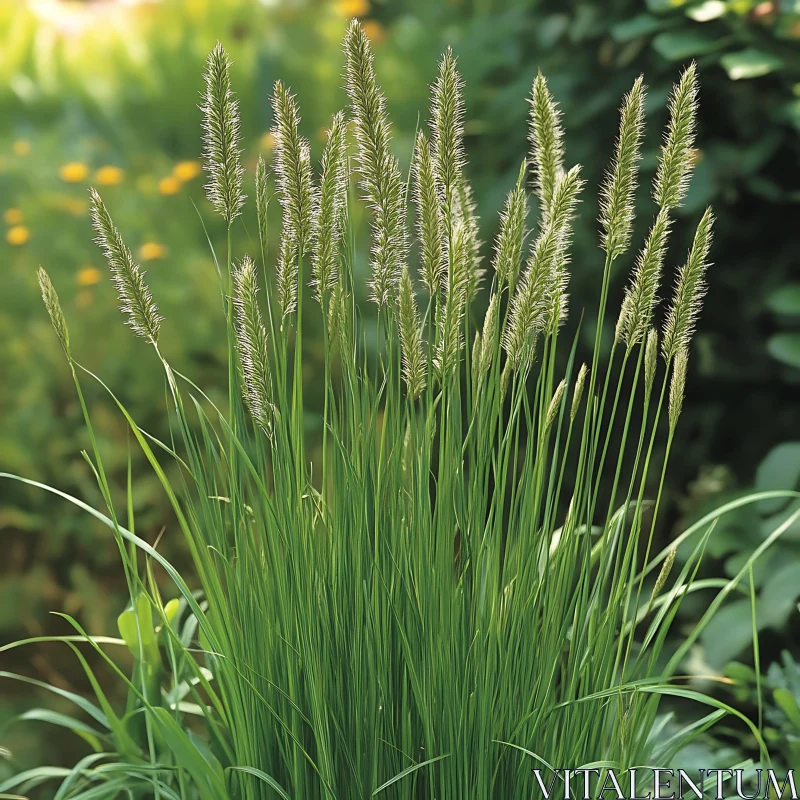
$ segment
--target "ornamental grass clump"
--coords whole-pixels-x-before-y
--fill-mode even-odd
[[[599,770],[667,765],[682,744],[732,710],[680,685],[674,674],[709,615],[662,660],[666,633],[692,580],[717,515],[775,492],[737,500],[680,535],[697,543],[681,569],[674,566],[676,540],[655,556],[651,551],[660,493],[682,402],[693,332],[705,289],[713,216],[706,211],[672,294],[661,333],[655,316],[675,209],[685,195],[692,163],[697,102],[696,68],[685,70],[670,99],[670,119],[654,184],[655,220],[637,253],[630,253],[646,91],[639,78],[624,100],[614,154],[602,187],[599,237],[604,258],[594,350],[589,363],[576,362],[576,314],[568,314],[569,250],[585,184],[579,166],[568,166],[559,110],[542,74],[534,80],[530,111],[530,144],[502,212],[490,257],[484,259],[463,138],[463,84],[452,52],[443,55],[432,91],[429,128],[418,131],[408,176],[391,149],[391,126],[365,31],[353,21],[344,42],[347,111],[334,116],[318,176],[303,135],[297,99],[278,81],[273,92],[275,146],[270,165],[258,160],[254,190],[261,252],[232,253],[230,231],[243,207],[238,111],[222,46],[209,56],[202,106],[208,198],[228,227],[227,258],[219,259],[230,356],[230,408],[215,407],[205,391],[170,366],[168,326],[100,196],[92,193],[93,221],[129,326],[156,350],[152,368],[165,370],[174,440],[158,441],[116,404],[161,483],[194,560],[194,575],[184,578],[149,544],[134,534],[134,499],[116,509],[82,388],[88,377],[71,348],[57,296],[44,270],[40,274],[44,299],[74,375],[92,443],[88,458],[107,506],[99,510],[50,488],[104,522],[118,539],[132,602],[120,618],[121,639],[88,636],[76,622],[70,642],[97,692],[97,705],[53,686],[89,715],[73,724],[94,751],[71,771],[32,770],[0,786],[5,792],[58,778],[57,797],[252,798],[519,798],[537,791],[532,768],[597,766]],[[304,317],[321,313],[324,400],[318,445],[312,451],[303,373]],[[369,295],[375,314],[356,305],[353,266],[360,258],[349,212],[357,193],[367,206],[370,226]],[[702,720],[665,736],[658,706],[664,694],[692,698],[711,707]],[[126,709],[112,708],[76,645],[92,646],[129,690]],[[266,211],[273,185],[283,218],[279,248],[269,247]],[[621,311],[610,311],[612,280],[630,273]],[[126,645],[135,657],[132,677],[118,668],[112,646]],[[609,358],[600,338],[606,314],[619,320]],[[177,597],[166,603],[154,578],[156,566],[173,581]],[[712,612],[752,565],[752,559],[712,602]],[[365,344],[377,316],[378,352]]]

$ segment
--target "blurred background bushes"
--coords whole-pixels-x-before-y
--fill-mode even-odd
[[[709,293],[694,351],[689,393],[671,468],[661,537],[747,487],[787,488],[800,480],[800,268],[800,0],[608,0],[599,3],[570,0],[391,0],[162,0],[154,2],[77,2],[0,0],[0,189],[4,228],[0,242],[0,469],[24,475],[100,503],[91,473],[79,453],[87,444],[69,376],[39,299],[34,269],[46,266],[63,300],[79,360],[112,388],[146,430],[164,436],[162,375],[122,323],[87,218],[87,186],[98,186],[143,267],[167,320],[164,339],[171,361],[211,392],[223,385],[226,355],[216,275],[203,228],[218,246],[223,232],[203,199],[197,105],[205,56],[219,38],[234,58],[233,79],[241,102],[247,165],[271,150],[269,93],[276,77],[298,94],[305,131],[318,155],[330,117],[342,104],[340,43],[348,18],[359,15],[377,51],[377,73],[387,93],[398,155],[407,166],[416,127],[426,120],[427,91],[440,52],[451,43],[467,83],[467,146],[485,242],[492,242],[497,212],[526,152],[527,93],[538,68],[544,72],[565,114],[568,163],[582,162],[589,182],[573,254],[572,309],[586,309],[583,330],[591,332],[602,263],[594,231],[595,193],[614,141],[618,101],[639,73],[645,73],[652,108],[644,157],[640,235],[651,217],[647,180],[654,170],[667,93],[683,63],[697,59],[703,85],[696,176],[676,231],[671,264],[682,258],[701,208],[712,202],[718,219]],[[46,493],[0,484],[0,523],[5,558],[0,566],[0,642],[58,629],[45,615],[51,609],[78,613],[91,631],[110,633],[124,600],[114,545],[102,528]],[[763,660],[776,659],[769,685],[796,687],[796,668],[792,660],[777,662],[798,622],[800,530],[794,530],[777,545],[755,575]],[[90,401],[108,463],[123,486],[131,454],[139,533],[152,541],[166,530],[159,546],[180,562],[181,551],[159,488],[129,443],[126,429],[100,388],[92,387]],[[713,535],[707,572],[731,575],[788,509],[765,504],[726,520]],[[750,606],[745,598],[727,605],[686,668],[714,676],[733,658],[750,659]],[[2,659],[56,683],[70,684],[74,669],[33,647]],[[29,703],[4,682],[0,686],[0,725]],[[255,222],[249,215],[237,229],[237,251],[254,250]],[[777,728],[799,722],[781,692],[773,716]],[[708,599],[699,593],[685,601],[682,614],[700,615]],[[312,391],[315,352],[310,348],[306,358]],[[628,272],[625,267],[615,279],[619,291]],[[35,752],[37,734],[23,726]]]

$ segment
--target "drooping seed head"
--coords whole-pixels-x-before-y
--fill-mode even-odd
[[[683,72],[678,82],[673,88],[669,102],[670,117],[654,184],[654,199],[661,208],[674,208],[680,205],[687,192],[694,159],[694,143],[695,135],[699,85],[697,77],[696,65],[692,63]]]
[[[563,132],[560,121],[561,113],[548,89],[545,77],[539,72],[533,83],[530,101],[529,139],[535,189],[541,204],[541,221],[543,226],[547,222],[557,182],[563,171],[564,150],[563,139]]]
[[[338,112],[333,119],[322,161],[322,171],[317,230],[312,261],[312,284],[317,299],[321,301],[324,294],[331,291],[337,280],[339,248],[343,239],[346,208],[348,176],[346,138],[346,125],[343,112]]]
[[[679,271],[676,284],[675,294],[664,327],[664,338],[662,350],[668,363],[680,349],[687,349],[693,336],[707,287],[705,277],[709,265],[708,256],[712,242],[714,218],[710,206],[704,214],[697,228],[693,242],[686,261]]]
[[[144,280],[144,273],[133,259],[131,252],[124,242],[98,193],[92,188],[90,194],[90,212],[93,226],[96,236],[95,241],[102,250],[111,273],[112,281],[117,291],[121,310],[126,318],[126,322],[136,334],[156,345],[162,319],[149,289]]]
[[[57,293],[46,271],[41,266],[37,273],[38,280],[44,304],[49,316],[54,329],[63,348],[68,359],[71,359],[68,329],[66,323]]]
[[[229,72],[231,63],[219,41],[208,57],[204,74],[205,88],[200,106],[203,116],[203,164],[209,180],[205,187],[207,196],[217,212],[221,214],[229,226],[240,213],[245,199],[242,189],[243,167],[241,163],[241,140],[238,102],[232,92]]]
[[[385,98],[376,81],[369,40],[358,21],[353,20],[347,30],[344,47],[346,57],[345,78],[357,146],[357,165],[365,198],[372,212],[371,299],[380,306],[388,304],[395,295],[406,257],[405,205],[403,185],[397,160],[391,153],[389,146],[391,132],[385,108]]]
[[[613,161],[606,173],[601,190],[600,203],[601,245],[612,259],[626,251],[630,243],[632,226],[635,214],[634,203],[638,172],[638,163],[641,157],[641,141],[644,128],[644,106],[646,94],[642,76],[638,76],[630,92],[625,96],[620,113],[620,124]]]
[[[629,333],[629,329],[631,317],[632,299],[627,292],[623,299],[615,329],[615,342],[621,342],[627,339]]]

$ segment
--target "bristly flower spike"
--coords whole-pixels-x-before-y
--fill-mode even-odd
[[[322,172],[319,199],[319,214],[312,263],[312,284],[315,295],[321,303],[325,292],[330,292],[337,281],[339,248],[343,236],[346,207],[348,178],[346,132],[346,124],[343,112],[338,112],[333,118],[322,160]]]
[[[110,270],[113,283],[117,291],[122,312],[127,318],[126,322],[136,334],[156,345],[162,319],[148,287],[144,280],[144,273],[133,259],[131,252],[122,239],[98,193],[93,189],[90,189],[90,210],[92,222],[96,235],[96,242],[103,252]]]
[[[688,189],[691,170],[694,160],[694,144],[699,88],[696,66],[693,62],[683,72],[678,82],[673,88],[669,102],[670,118],[654,184],[654,199],[661,208],[674,208],[680,205]]]
[[[708,256],[712,241],[714,217],[710,207],[705,212],[699,224],[686,262],[680,269],[677,279],[675,295],[665,323],[662,351],[668,364],[679,350],[688,348],[693,335],[706,291],[705,276],[709,265]]]
[[[357,164],[361,179],[360,183],[373,215],[372,225],[373,235],[371,266],[371,299],[381,306],[389,304],[390,299],[394,299],[406,257],[405,206],[403,184],[397,160],[390,152],[390,128],[385,109],[385,98],[377,84],[368,37],[357,20],[353,20],[347,30],[344,45],[346,59],[345,76],[346,88],[350,103],[357,149]]]
[[[500,219],[500,226],[495,245],[493,264],[497,277],[499,287],[508,286],[511,295],[516,286],[520,268],[522,249],[526,235],[527,199],[524,182],[528,163],[523,160],[515,188],[508,193]]]
[[[205,87],[200,108],[203,114],[203,163],[209,179],[206,188],[207,197],[229,226],[240,213],[245,199],[242,189],[243,167],[241,163],[240,122],[238,103],[231,89],[229,70],[231,63],[219,41],[208,57],[204,74]]]
[[[627,250],[630,243],[635,210],[634,205],[639,163],[641,156],[641,143],[644,126],[644,106],[646,94],[642,76],[639,76],[624,99],[620,114],[620,126],[613,161],[606,173],[601,190],[600,205],[601,243],[609,258],[613,259]]]
[[[273,163],[279,198],[283,213],[281,249],[277,269],[278,291],[283,317],[291,313],[296,309],[298,285],[297,261],[309,252],[315,232],[317,198],[313,184],[309,142],[299,134],[300,118],[294,96],[279,81],[275,82],[272,100],[274,123],[272,131],[275,141]]]
[[[65,352],[67,358],[71,360],[71,356],[68,330],[58,296],[54,287],[46,271],[41,266],[37,273],[38,280],[44,303],[54,329]]]
[[[674,432],[682,409],[684,396],[688,362],[688,350],[682,348],[677,351],[673,360],[673,368],[670,385],[670,389],[668,413],[670,433]]]
[[[450,216],[449,224],[452,224],[453,207],[461,181],[465,160],[463,141],[464,118],[463,89],[463,80],[456,69],[456,60],[449,46],[439,62],[438,76],[432,88],[431,113],[432,142],[438,181],[442,196],[446,215]]]
[[[413,400],[424,390],[426,382],[426,360],[423,348],[419,315],[410,276],[406,267],[401,276],[399,288],[398,321],[402,354],[402,365],[403,375],[410,396]]]
[[[638,256],[630,284],[626,291],[626,297],[629,303],[629,317],[626,321],[626,339],[629,349],[643,341],[650,326],[653,310],[658,300],[658,291],[671,223],[668,207],[662,207],[650,231],[644,246]]]
[[[434,160],[429,142],[423,131],[419,131],[416,138],[414,156],[412,167],[413,187],[413,196],[417,213],[417,234],[420,246],[421,268],[421,279],[429,294],[433,296],[439,291],[445,269],[443,239],[444,230]]]
[[[255,179],[256,201],[257,219],[260,243],[263,251],[266,254],[268,246],[268,222],[269,190],[268,171],[263,157],[260,154],[256,166]]]
[[[586,377],[588,373],[588,369],[585,363],[583,363],[578,373],[575,384],[570,413],[570,421],[573,422],[578,412],[584,389]]]
[[[548,89],[545,77],[539,72],[533,83],[530,102],[529,138],[535,190],[541,202],[541,225],[546,224],[549,216],[557,181],[563,172],[564,149],[563,140],[563,132],[560,121],[561,115],[553,98]]]
[[[570,225],[578,199],[578,193],[582,185],[579,168],[575,167],[559,177],[553,199],[552,212],[547,223],[533,244],[527,266],[516,292],[511,298],[507,323],[503,335],[503,346],[507,353],[509,369],[518,369],[525,359],[536,334],[544,330],[551,318],[553,304],[558,301],[560,310],[560,297],[554,293],[562,288],[557,260],[565,257],[565,249],[569,239]]]
[[[256,265],[249,256],[245,256],[233,271],[234,289],[234,303],[236,315],[236,344],[241,367],[243,400],[255,421],[271,438],[275,411],[272,401],[272,387],[269,363],[268,338],[257,299],[258,287]]]

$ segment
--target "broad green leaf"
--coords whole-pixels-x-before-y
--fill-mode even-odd
[[[151,713],[165,741],[179,763],[187,770],[196,786],[201,800],[227,800],[224,776],[221,765],[209,751],[202,754],[186,733],[165,708],[153,708]]]
[[[755,485],[759,490],[794,489],[800,480],[800,441],[794,442],[785,442],[773,448],[756,468]],[[773,513],[786,506],[786,500],[770,499],[759,502],[759,508],[764,513]]]
[[[724,54],[720,60],[722,65],[732,80],[749,79],[760,77],[783,67],[783,60],[779,57],[770,53],[754,48],[747,48],[741,51]]]
[[[800,332],[788,332],[774,335],[767,340],[767,350],[773,358],[789,366],[800,368]]]
[[[653,39],[653,47],[661,56],[671,61],[681,61],[691,57],[708,54],[717,50],[725,45],[725,40],[709,33],[704,29],[691,28],[661,33]]]
[[[773,691],[773,696],[777,704],[784,712],[791,722],[796,728],[800,729],[800,707],[798,707],[797,700],[791,692],[783,688],[778,688]]]
[[[791,315],[800,315],[800,282],[798,283],[790,283],[780,287],[769,295],[766,302],[768,307],[776,314]]]
[[[619,42],[628,42],[643,36],[649,35],[664,28],[667,23],[664,19],[646,13],[642,13],[630,18],[614,24],[611,28],[611,33],[614,39]]]

